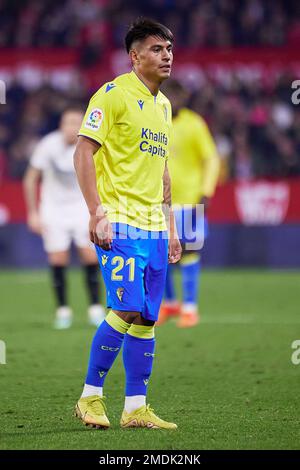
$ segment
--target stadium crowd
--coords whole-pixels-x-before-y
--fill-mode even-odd
[[[106,0],[23,0],[0,0],[0,47],[75,47],[82,51],[78,71],[101,60],[101,54],[109,48],[123,47],[124,28],[139,14],[150,15],[166,23],[174,31],[177,46],[194,47],[217,47],[241,45],[261,46],[265,45],[280,46],[300,43],[300,3],[296,1],[230,0],[199,1],[193,0],[146,0],[142,3],[132,0],[110,2]],[[223,178],[249,179],[262,176],[280,177],[300,175],[300,110],[291,103],[291,85],[293,78],[287,74],[277,75],[271,86],[256,80],[244,80],[237,74],[232,76],[231,82],[216,82],[204,72],[200,87],[194,90],[190,98],[190,106],[205,118],[217,142],[223,161]],[[0,180],[22,178],[34,146],[41,136],[56,128],[61,110],[71,101],[80,101],[85,108],[92,90],[75,87],[62,91],[48,84],[30,91],[17,81],[13,81],[7,91],[7,104],[0,107]]]
[[[223,178],[250,179],[254,177],[280,177],[300,175],[300,111],[297,106],[293,106],[291,100],[291,78],[287,75],[279,78],[272,90],[263,88],[254,82],[245,82],[235,77],[230,86],[213,83],[207,78],[199,90],[190,95],[190,106],[205,118],[215,138],[224,163]],[[88,102],[89,94],[88,90],[82,91],[80,96],[79,90],[64,92],[45,86],[28,94],[20,85],[16,84],[8,90],[7,104],[0,107],[0,179],[9,178],[18,179],[22,177],[27,166],[29,158],[38,139],[46,133],[56,128],[61,111],[70,102],[80,99],[84,105]]]
[[[125,29],[132,19],[140,15],[149,15],[168,25],[175,34],[177,44],[185,47],[214,46],[220,47],[250,45],[270,45],[277,46],[300,43],[300,9],[298,0],[275,0],[268,2],[261,0],[185,0],[129,0],[125,2],[121,0],[53,0],[25,0],[21,2],[17,0],[0,0],[0,47],[55,46],[63,45],[72,47],[97,45],[98,50],[109,44],[114,47],[122,46]]]

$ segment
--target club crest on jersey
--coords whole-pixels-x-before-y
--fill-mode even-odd
[[[122,300],[122,299],[124,292],[124,288],[118,288],[116,293],[117,293],[118,298],[121,302]]]
[[[137,101],[139,106],[141,110],[143,109],[144,101],[143,100],[139,100]]]
[[[97,131],[100,127],[103,120],[103,112],[102,110],[98,108],[94,108],[90,113],[84,126],[85,127],[93,131]]]

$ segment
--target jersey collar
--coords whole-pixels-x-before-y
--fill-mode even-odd
[[[133,70],[129,74],[130,79],[131,79],[134,84],[135,88],[140,92],[141,92],[146,95],[152,97],[157,98],[160,92],[158,90],[158,94],[157,95],[153,95],[149,89],[136,74]]]

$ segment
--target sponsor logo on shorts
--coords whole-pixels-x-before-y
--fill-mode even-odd
[[[108,260],[108,256],[106,255],[102,255],[101,259],[103,267],[104,266],[105,266]]]
[[[143,381],[146,387],[147,384],[148,386],[149,380],[149,379],[144,379]]]
[[[97,131],[100,127],[103,120],[103,112],[102,110],[98,108],[94,108],[90,113],[84,126],[85,127],[93,131]]]

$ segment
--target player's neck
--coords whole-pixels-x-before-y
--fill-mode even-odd
[[[148,79],[143,75],[141,73],[134,69],[133,71],[142,82],[149,90],[153,96],[156,96],[158,93],[160,85],[160,83],[154,82],[153,81]]]

